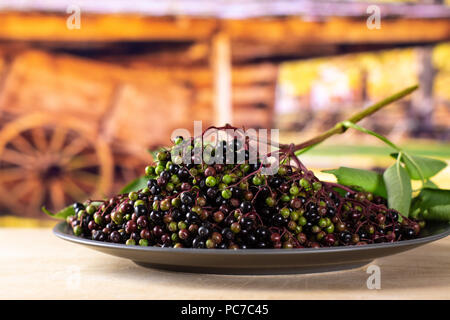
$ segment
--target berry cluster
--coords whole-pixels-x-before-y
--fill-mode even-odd
[[[222,157],[230,147],[236,155],[242,154],[246,162],[239,164],[178,164],[168,150],[158,152],[155,165],[146,167],[146,174],[149,178],[147,187],[137,192],[117,195],[108,200],[73,204],[76,214],[66,220],[72,227],[74,235],[88,237],[94,240],[133,245],[184,248],[217,248],[221,249],[326,247],[344,245],[362,245],[371,243],[390,242],[413,238],[419,234],[422,224],[400,216],[395,210],[387,208],[385,199],[333,183],[319,181],[312,172],[305,168],[293,153],[281,151],[281,164],[276,175],[265,175],[261,173],[261,161],[249,161],[249,142],[242,143],[236,138],[229,143],[222,141],[220,146],[223,150]],[[193,147],[194,139],[186,142],[178,136],[173,147],[188,143]]]

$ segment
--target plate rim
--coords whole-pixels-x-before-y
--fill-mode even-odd
[[[140,246],[130,246],[123,244],[119,244],[107,242],[102,242],[79,237],[67,233],[63,231],[64,226],[67,226],[67,222],[63,221],[56,224],[52,230],[54,235],[59,238],[70,242],[102,248],[109,248],[133,251],[156,252],[160,252],[164,253],[171,252],[175,252],[199,254],[243,255],[279,255],[284,254],[284,255],[313,254],[326,253],[345,252],[375,250],[392,247],[399,247],[417,245],[422,245],[442,239],[450,235],[450,223],[447,224],[444,231],[436,234],[419,238],[389,243],[378,243],[359,246],[354,245],[352,246],[325,247],[317,248],[300,248],[289,250],[261,249],[230,250],[218,249],[184,248],[166,248],[151,246],[144,247]]]

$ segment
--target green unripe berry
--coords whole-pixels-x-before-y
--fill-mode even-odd
[[[321,228],[325,228],[327,226],[327,222],[324,218],[320,218],[320,220],[318,222],[318,226]]]
[[[247,173],[250,169],[250,165],[248,164],[241,164],[240,167],[240,169],[243,173]]]
[[[180,136],[178,137],[176,137],[174,141],[174,144],[177,145],[181,144],[183,142],[183,138]]]
[[[326,232],[330,234],[333,233],[335,229],[334,224],[330,224],[332,225],[327,226],[325,230]]]
[[[159,210],[160,204],[160,202],[158,201],[154,201],[152,205],[152,209],[155,211]]]
[[[130,192],[128,196],[128,197],[131,201],[135,201],[138,200],[138,193],[136,192]]]
[[[319,242],[320,241],[325,237],[326,233],[323,231],[319,232],[316,236],[316,238]]]
[[[296,234],[298,234],[302,232],[302,226],[298,225],[297,225],[294,231],[295,231]]]
[[[224,199],[230,199],[232,196],[232,192],[228,189],[226,189],[222,191],[221,194]]]
[[[177,242],[179,239],[178,234],[176,233],[172,233],[171,238],[172,242]]]
[[[81,219],[86,213],[86,211],[85,210],[81,210],[79,211],[78,212],[78,219]]]
[[[179,230],[182,230],[187,228],[187,226],[185,222],[181,221],[179,221],[177,225]]]
[[[175,221],[171,221],[173,222],[170,222],[168,227],[169,231],[174,232],[178,231],[177,230],[177,223]]]
[[[283,217],[284,218],[288,218],[290,215],[290,209],[286,207],[285,207],[281,209],[280,212],[280,213]]]
[[[148,246],[148,244],[149,244],[147,239],[140,239],[139,241],[139,245],[142,246]]]
[[[140,205],[145,205],[145,202],[143,200],[139,199],[140,200],[136,200],[134,204],[134,207],[136,207]]]
[[[124,218],[127,222],[128,221],[132,219],[132,215],[129,213],[125,215]]]
[[[267,206],[272,207],[275,205],[275,199],[271,197],[267,197],[265,200]]]
[[[92,204],[88,205],[86,208],[86,212],[90,215],[94,214],[97,210],[96,206],[95,206]]]
[[[285,166],[281,166],[280,168],[279,166],[278,173],[278,174],[282,176],[286,174],[287,172],[287,170]]]
[[[247,190],[249,186],[248,182],[246,181],[242,181],[241,183],[240,181],[239,188],[243,190]]]
[[[313,189],[316,191],[320,190],[322,188],[322,184],[320,182],[316,181],[314,182],[313,183]]]
[[[218,188],[218,189],[222,191],[223,190],[224,190],[229,186],[224,183],[219,183]]]
[[[173,207],[177,207],[177,208],[181,206],[181,202],[180,198],[174,198],[171,200],[171,204]]]
[[[209,239],[208,239],[205,244],[208,249],[214,248],[215,246],[215,244],[213,240]]]
[[[291,195],[296,196],[299,192],[299,188],[295,185],[291,186],[291,187],[289,191]]]
[[[305,217],[301,216],[300,218],[299,216],[298,223],[300,226],[303,226],[307,224],[307,219]]]
[[[166,152],[162,151],[161,151],[157,153],[157,159],[158,161],[162,161],[166,160],[167,156]]]
[[[292,211],[290,214],[290,218],[295,221],[297,221],[299,219],[299,215],[297,211]]]
[[[82,230],[81,226],[78,225],[73,228],[73,232],[75,236],[80,236],[82,234]]]
[[[145,195],[149,195],[151,193],[149,188],[147,187],[145,187],[141,192]]]
[[[118,224],[118,225],[123,223],[123,214],[121,212],[117,211],[116,211],[111,214],[111,218],[114,223]]]
[[[75,216],[70,216],[66,217],[66,223],[69,224],[73,221],[71,220],[75,220]]]
[[[168,211],[170,208],[170,201],[169,199],[165,199],[160,202],[160,209],[163,211]]]
[[[201,213],[202,209],[200,206],[197,205],[192,207],[191,211],[196,213],[199,214]]]
[[[301,178],[300,181],[300,186],[306,189],[310,188],[310,184],[309,181],[304,178]]]
[[[172,175],[171,178],[171,182],[176,185],[176,184],[180,183],[180,179],[179,179],[178,175]]]
[[[223,176],[222,180],[225,184],[229,185],[228,184],[232,183],[233,180],[231,176],[227,174]]]
[[[169,182],[169,184],[168,182],[165,188],[168,192],[172,192],[173,191],[175,187],[173,183]]]
[[[95,214],[94,217],[94,222],[99,225],[101,225],[103,222],[103,218],[101,214]]]
[[[165,169],[164,166],[160,165],[158,165],[155,169],[155,174],[159,176]]]
[[[261,177],[260,177],[256,175],[254,177],[253,175],[252,182],[255,185],[260,185],[262,184],[262,180]]]
[[[289,202],[291,200],[289,195],[285,194],[284,193],[281,197],[281,201],[284,202]]]
[[[147,176],[151,176],[155,175],[155,167],[151,166],[147,166],[145,169],[145,175]]]
[[[217,183],[217,181],[215,177],[211,176],[210,176],[206,178],[205,183],[208,187],[214,187]]]
[[[135,240],[130,238],[130,240],[129,238],[126,242],[126,245],[136,245],[136,244]]]

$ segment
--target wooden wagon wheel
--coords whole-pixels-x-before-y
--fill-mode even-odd
[[[10,209],[14,214],[26,216],[36,215],[42,205],[52,210],[58,210],[75,201],[108,194],[112,183],[113,173],[113,161],[108,144],[93,133],[92,126],[74,118],[61,117],[55,121],[45,114],[33,114],[9,123],[0,131],[0,204]]]

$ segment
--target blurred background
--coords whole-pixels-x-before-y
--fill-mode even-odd
[[[118,191],[125,183],[138,176],[152,159],[147,150],[170,144],[170,133],[177,128],[193,129],[193,120],[203,120],[203,127],[228,123],[238,126],[280,129],[281,143],[301,142],[327,129],[357,111],[408,86],[419,83],[420,89],[407,98],[384,109],[360,124],[387,136],[414,153],[450,161],[450,0],[401,1],[223,0],[126,1],[122,0],[72,1],[63,0],[29,1],[0,0],[0,225],[45,225],[49,223],[39,209],[42,204],[53,210],[75,201],[110,195]],[[301,157],[306,165],[314,169],[320,178],[333,179],[319,170],[342,165],[375,169],[390,166],[389,149],[370,137],[349,131],[344,135],[334,137]],[[450,188],[450,172],[448,168],[433,180],[444,188]]]

